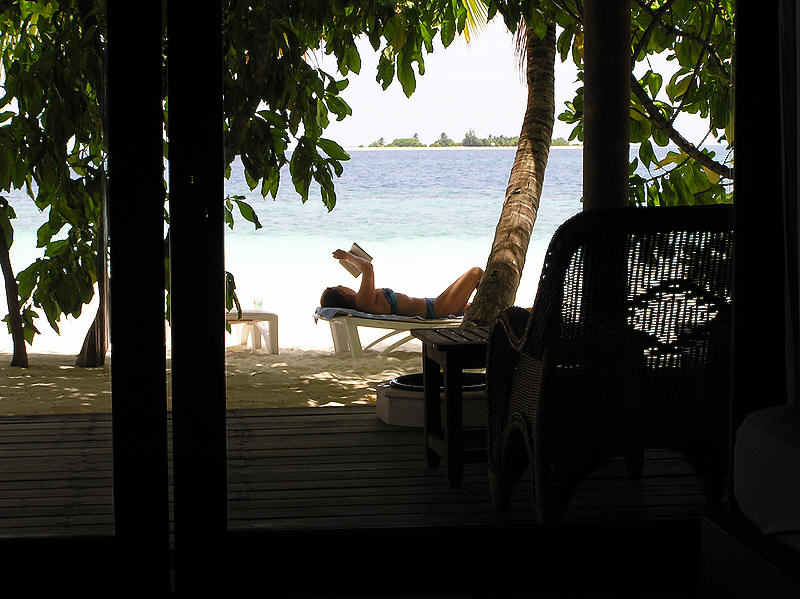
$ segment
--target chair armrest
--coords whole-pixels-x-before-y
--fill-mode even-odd
[[[543,352],[543,342],[542,327],[537,325],[539,320],[535,311],[532,313],[525,309],[514,306],[502,311],[496,321],[494,334],[500,334],[504,335],[508,344],[514,351],[540,358]]]

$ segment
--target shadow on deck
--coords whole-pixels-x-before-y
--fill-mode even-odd
[[[700,517],[708,508],[690,466],[677,454],[667,450],[649,451],[642,479],[627,479],[621,458],[602,467],[582,486],[560,525],[548,528],[537,524],[530,500],[529,478],[519,486],[510,513],[498,514],[491,509],[485,464],[467,464],[462,489],[450,489],[444,469],[427,467],[421,430],[387,426],[376,417],[374,408],[287,409],[230,411],[228,419],[229,543],[225,550],[233,587],[263,582],[265,589],[340,589],[357,580],[359,588],[429,593],[496,589],[501,581],[519,580],[540,591],[570,588],[614,590],[644,588],[685,592],[696,588],[700,562]],[[111,415],[66,415],[0,418],[0,545],[3,555],[34,537],[93,538],[113,535]],[[500,596],[511,596],[510,586]]]

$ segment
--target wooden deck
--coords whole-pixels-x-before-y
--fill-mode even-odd
[[[442,564],[459,565],[463,580],[486,581],[493,569],[520,561],[520,568],[535,558],[541,566],[541,577],[564,569],[565,560],[597,574],[616,567],[623,580],[671,575],[668,583],[693,584],[699,562],[699,516],[706,512],[705,500],[690,468],[679,455],[665,450],[649,452],[641,481],[626,478],[621,459],[604,466],[580,489],[560,526],[548,528],[537,525],[530,501],[530,483],[521,483],[509,514],[497,514],[490,507],[485,464],[467,464],[462,489],[449,489],[444,468],[431,469],[426,464],[421,430],[386,426],[375,415],[374,408],[292,409],[230,411],[228,452],[230,560],[245,572],[261,571],[268,562],[271,571],[300,573],[312,563],[317,573],[368,572],[408,580],[408,573],[395,564],[413,554],[417,572],[441,572]],[[0,543],[8,539],[58,535],[113,535],[111,415],[1,417],[0,421]]]

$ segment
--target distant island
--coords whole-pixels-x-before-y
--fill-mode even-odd
[[[510,137],[499,135],[490,135],[485,138],[481,138],[476,135],[474,129],[470,129],[465,134],[461,142],[456,142],[443,132],[437,140],[428,145],[421,142],[417,133],[408,138],[396,138],[388,144],[383,137],[370,143],[368,147],[373,148],[384,147],[388,148],[395,147],[479,147],[517,147],[519,136]],[[563,136],[551,140],[551,146],[567,146],[571,145]]]

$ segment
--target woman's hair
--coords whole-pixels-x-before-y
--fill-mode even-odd
[[[327,307],[336,307],[354,309],[355,307],[355,299],[354,295],[343,293],[341,289],[337,287],[327,287],[323,293],[320,300],[320,306],[324,308]]]

